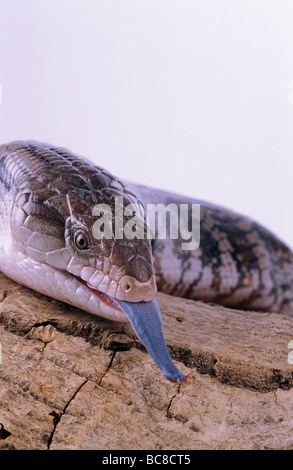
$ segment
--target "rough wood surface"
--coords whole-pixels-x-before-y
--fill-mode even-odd
[[[293,319],[281,315],[238,311],[158,294],[158,300],[162,311],[165,335],[172,356],[187,377],[183,384],[177,385],[162,379],[161,374],[134,334],[129,324],[109,322],[35,293],[0,275],[0,340],[2,347],[2,363],[0,367],[0,449],[145,449],[150,450],[187,449],[293,449],[293,366],[288,363],[288,344],[293,338]]]

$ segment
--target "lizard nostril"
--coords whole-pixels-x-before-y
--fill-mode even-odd
[[[130,281],[125,279],[121,287],[122,287],[123,291],[125,292],[129,292],[131,288],[131,283],[129,282]]]
[[[125,276],[120,285],[122,290],[125,295],[131,295],[135,293],[137,289],[136,286],[137,283],[136,283],[135,279],[132,279],[128,277],[130,276]]]
[[[140,282],[136,279],[128,276],[124,276],[120,281],[116,292],[116,296],[118,300],[122,300],[132,302],[139,302],[144,301],[146,302],[151,300],[155,297],[156,289],[155,278],[153,275],[148,282]]]

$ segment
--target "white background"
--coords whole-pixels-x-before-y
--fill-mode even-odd
[[[2,103],[0,107],[0,143],[18,139],[34,139],[64,146],[93,160],[118,176],[141,183],[164,188],[224,205],[251,216],[270,228],[293,247],[293,0],[0,0],[0,80],[2,87]]]

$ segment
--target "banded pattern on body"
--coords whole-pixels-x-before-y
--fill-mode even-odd
[[[166,204],[177,203],[200,204],[200,245],[198,249],[191,251],[182,251],[181,246],[182,240],[154,240],[153,247],[154,265],[158,290],[169,294],[192,299],[218,303],[225,306],[247,310],[256,310],[282,313],[293,317],[293,254],[289,247],[273,234],[256,222],[245,216],[236,213],[228,209],[197,199],[193,199],[164,191],[139,185],[128,183],[128,187],[146,204]]]

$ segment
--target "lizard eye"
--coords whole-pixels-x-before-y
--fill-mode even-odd
[[[75,234],[74,240],[75,246],[76,246],[78,250],[87,250],[88,248],[88,241],[86,236],[83,232],[79,231]]]

